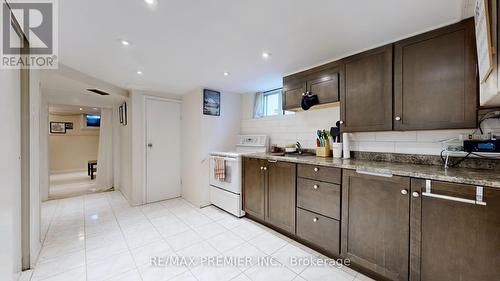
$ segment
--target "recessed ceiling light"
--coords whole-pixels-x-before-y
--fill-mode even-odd
[[[144,0],[145,3],[151,6],[153,6],[157,4],[159,2],[156,0]]]
[[[99,109],[94,107],[94,108],[92,109],[97,110]]]
[[[79,108],[80,111],[84,110],[82,109],[84,108]]]
[[[142,75],[144,73],[140,70],[139,69],[136,73],[140,75]]]
[[[126,40],[122,39],[121,41],[120,39],[120,43],[124,46],[129,46],[130,44],[130,42]]]
[[[223,75],[225,76],[229,76],[231,74],[228,72],[224,72]]]
[[[266,59],[270,58],[271,54],[267,52],[263,52],[262,54],[262,58],[265,59]]]

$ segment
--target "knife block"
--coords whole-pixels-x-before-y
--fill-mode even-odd
[[[330,147],[327,143],[324,147],[316,147],[316,156],[319,157],[329,157],[331,156],[331,152]]]

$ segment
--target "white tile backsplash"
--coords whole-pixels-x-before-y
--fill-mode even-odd
[[[241,134],[267,134],[270,138],[270,143],[282,146],[289,144],[293,144],[298,141],[306,148],[314,148],[316,144],[316,131],[319,129],[328,129],[333,126],[335,126],[335,122],[340,119],[340,110],[339,105],[335,107],[298,112],[293,115],[277,116],[258,119],[248,119],[249,116],[242,115]],[[394,131],[382,132],[368,132],[350,133],[351,147],[351,151],[362,151],[417,154],[439,155],[442,148],[440,141],[456,138],[460,135],[473,133],[473,129],[463,129],[461,130],[448,130],[414,131],[398,132]],[[483,121],[483,128],[487,131],[492,131],[496,133],[500,133],[500,119]],[[246,104],[244,99],[241,107],[254,106]]]

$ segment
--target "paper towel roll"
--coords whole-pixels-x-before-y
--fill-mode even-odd
[[[342,137],[343,147],[343,158],[345,159],[349,159],[350,157],[350,143],[348,133],[343,133]]]

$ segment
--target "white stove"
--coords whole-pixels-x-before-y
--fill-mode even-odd
[[[214,152],[210,153],[210,162],[209,167],[210,181],[209,179],[210,199],[212,204],[238,217],[246,215],[242,209],[242,162],[241,157],[246,154],[267,152],[268,148],[268,137],[264,135],[239,135],[236,147],[236,151],[230,152]],[[215,162],[217,158],[221,158],[225,160],[225,175],[224,180],[220,180],[215,177]]]

